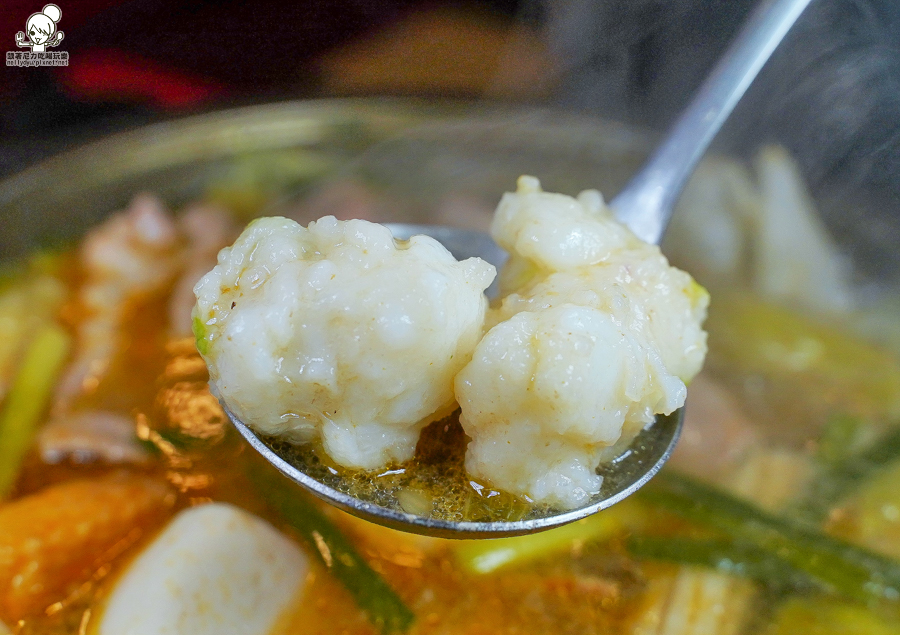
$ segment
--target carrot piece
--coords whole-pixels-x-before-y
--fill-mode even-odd
[[[118,473],[111,476],[65,482],[0,506],[0,618],[10,623],[41,611],[53,603],[64,599],[81,584],[89,580],[94,572],[125,546],[137,540],[139,533],[153,529],[171,513],[174,497],[166,485],[152,478]]]

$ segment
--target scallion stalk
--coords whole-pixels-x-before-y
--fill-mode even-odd
[[[851,495],[877,474],[900,459],[900,430],[893,430],[876,440],[867,448],[822,467],[822,473],[815,479],[793,510],[801,518],[809,522],[818,524],[825,520],[832,507]]]
[[[473,573],[486,574],[510,566],[521,564],[569,550],[575,544],[602,541],[639,524],[645,515],[642,509],[632,501],[626,501],[599,512],[588,518],[558,528],[529,535],[488,540],[462,541],[455,551],[456,558],[464,568]]]
[[[406,632],[414,621],[414,615],[380,575],[370,567],[340,530],[306,498],[305,494],[295,485],[266,466],[259,466],[250,470],[251,477],[263,499],[286,520],[289,525],[309,544],[310,549],[351,594],[379,631],[385,634]]]
[[[0,416],[0,499],[8,494],[14,483],[21,462],[30,445],[41,416],[46,409],[54,386],[71,347],[71,338],[63,329],[53,323],[41,328],[34,336],[17,371]]]
[[[884,600],[891,602],[900,601],[900,562],[824,534],[810,526],[777,516],[717,489],[676,473],[668,472],[660,475],[641,492],[642,499],[689,520],[717,530],[733,541],[768,553],[807,575],[825,588],[860,601]]]
[[[726,539],[706,539],[677,536],[662,536],[633,535],[626,542],[627,548],[635,557],[710,568],[722,573],[748,578],[780,590],[807,590],[818,587],[815,581],[772,553]]]

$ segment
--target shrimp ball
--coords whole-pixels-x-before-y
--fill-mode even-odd
[[[614,458],[658,414],[669,414],[684,404],[687,383],[700,370],[706,353],[706,335],[702,328],[709,296],[689,275],[670,266],[657,247],[641,241],[614,219],[597,191],[584,192],[576,198],[542,192],[538,180],[522,176],[517,193],[504,195],[492,227],[493,238],[512,253],[501,275],[502,300],[487,316],[489,330],[476,349],[472,361],[458,374],[454,388],[461,408],[460,420],[471,441],[466,451],[466,470],[496,486],[563,509],[585,505],[600,489],[602,478],[595,472],[600,463]]]
[[[542,191],[538,178],[523,176],[518,179],[517,192],[503,194],[493,219],[490,232],[494,240],[510,254],[509,260],[500,273],[501,294],[505,294],[520,288],[536,275],[545,275],[551,272],[592,265],[602,262],[621,249],[646,245],[626,227],[614,219],[605,205],[601,194],[595,190],[587,190],[575,197]]]
[[[470,474],[488,479],[493,486],[526,495],[537,501],[568,508],[587,503],[591,495],[599,492],[602,479],[595,472],[602,450],[616,444],[624,434],[631,438],[660,411],[670,412],[684,402],[685,384],[668,373],[658,355],[645,347],[606,312],[588,307],[567,304],[535,312],[523,311],[491,329],[476,349],[473,359],[457,377],[456,388],[462,409],[461,424],[472,440],[467,448],[466,467]]]
[[[227,407],[258,433],[278,436],[297,444],[320,440],[326,453],[339,465],[370,470],[412,458],[422,426],[455,410],[453,379],[470,358],[482,334],[487,302],[483,292],[495,277],[494,266],[474,257],[459,263],[440,243],[424,235],[397,242],[386,227],[361,220],[340,221],[328,216],[305,227],[285,218],[262,218],[250,224],[232,247],[221,250],[217,266],[195,286],[194,328],[200,351],[209,366],[211,387]]]
[[[702,328],[708,305],[708,294],[689,274],[669,265],[655,246],[647,245],[645,249],[619,251],[597,265],[554,272],[542,277],[533,278],[530,284],[504,297],[498,309],[489,312],[488,320],[491,325],[504,321],[521,311],[537,311],[568,303],[596,308],[611,316],[629,332],[656,350],[669,372],[686,382],[698,373],[704,362],[706,351],[706,335]]]

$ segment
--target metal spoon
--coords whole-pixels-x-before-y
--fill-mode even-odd
[[[660,241],[681,190],[714,137],[761,68],[811,0],[771,0],[760,5],[748,20],[736,39],[662,143],[643,167],[611,204],[618,218],[644,240],[653,244]],[[658,416],[654,424],[642,432],[622,455],[599,468],[604,475],[603,489],[586,507],[508,522],[450,521],[412,514],[355,498],[317,480],[276,453],[248,427],[226,410],[229,418],[244,438],[283,474],[323,500],[359,517],[397,529],[423,534],[453,538],[493,538],[526,534],[562,525],[583,518],[620,501],[641,487],[655,475],[672,453],[683,423],[683,408],[668,416]],[[416,234],[427,234],[442,243],[459,259],[478,256],[500,268],[507,256],[486,234],[437,226],[395,224],[388,226],[396,238],[404,239]]]

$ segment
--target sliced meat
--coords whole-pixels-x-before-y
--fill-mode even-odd
[[[174,220],[166,211],[159,200],[147,195],[137,196],[127,210],[112,217],[89,234],[82,247],[80,255],[86,280],[79,292],[79,301],[87,316],[78,326],[75,358],[65,373],[59,387],[53,409],[54,413],[64,413],[79,394],[97,384],[106,372],[116,349],[117,334],[125,305],[130,298],[158,289],[171,280],[180,265],[180,243]]]
[[[690,384],[685,408],[686,418],[680,439],[670,462],[680,470],[707,480],[715,479],[735,468],[750,448],[758,444],[759,436],[752,423],[743,412],[736,399],[706,374],[701,373]]]
[[[232,243],[239,233],[239,229],[227,212],[218,208],[207,205],[197,205],[187,210],[178,221],[178,228],[187,240],[187,248],[183,258],[184,268],[173,290],[169,303],[169,320],[172,333],[177,336],[185,336],[191,334],[191,312],[196,301],[193,290],[195,284],[216,265],[218,251]]]
[[[80,411],[57,418],[48,423],[41,431],[38,438],[39,453],[46,463],[58,463],[68,459],[77,463],[88,463],[98,461],[110,463],[141,463],[149,459],[149,454],[140,444],[135,433],[135,424],[130,418],[120,414],[102,411]]]

